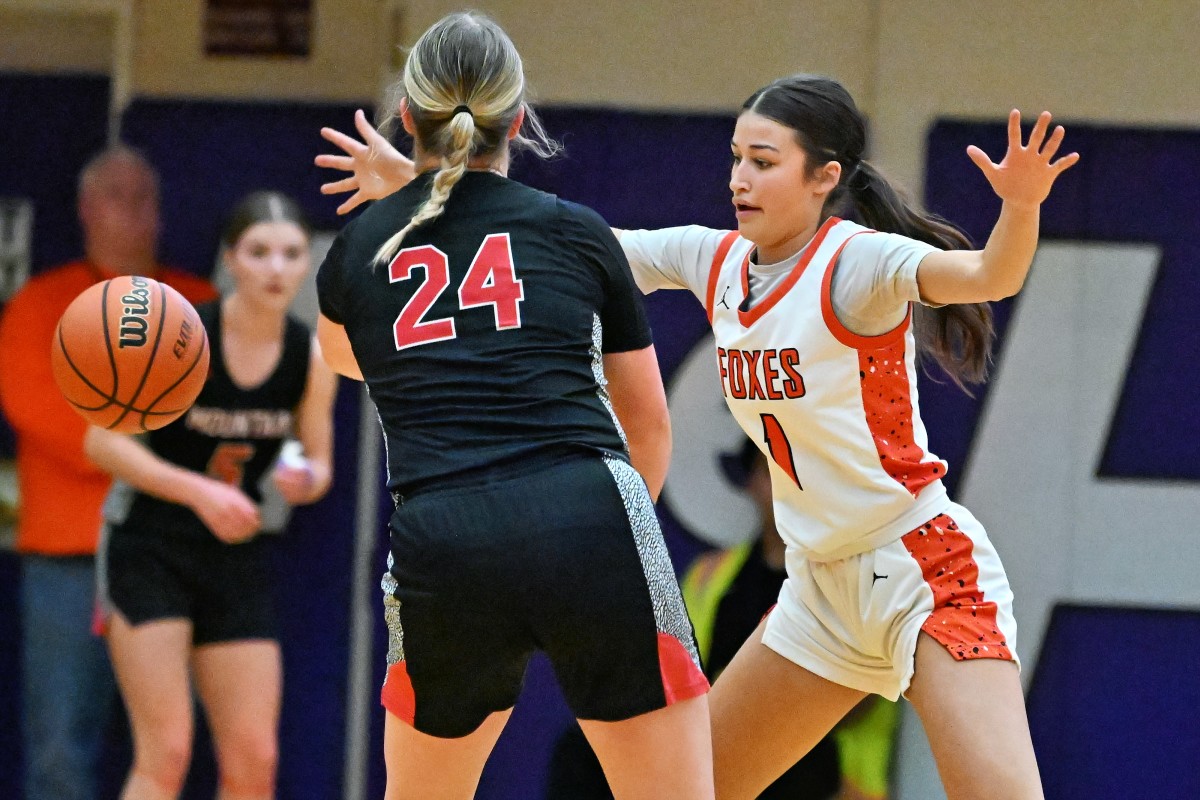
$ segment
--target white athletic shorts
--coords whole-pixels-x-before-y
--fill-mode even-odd
[[[787,555],[787,577],[776,606],[768,616],[762,643],[800,666],[835,683],[895,700],[907,690],[913,676],[915,648],[921,630],[942,644],[956,659],[993,658],[1018,662],[1015,652],[1016,627],[1012,612],[1012,593],[1002,565],[982,526],[965,508],[953,503],[946,512],[891,543],[869,552],[829,562],[811,561],[790,548]]]

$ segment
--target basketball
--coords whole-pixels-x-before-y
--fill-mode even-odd
[[[121,276],[92,285],[73,300],[58,323],[51,350],[54,377],[65,398],[89,423],[121,433],[140,433],[165,426],[183,414],[193,404],[207,378],[210,354],[206,332],[194,307],[174,289],[153,279],[137,276]]]

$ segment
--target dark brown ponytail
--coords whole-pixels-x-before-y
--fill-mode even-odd
[[[969,393],[966,384],[983,382],[987,376],[994,331],[991,308],[988,303],[954,304],[933,308],[918,303],[914,310],[915,334],[922,349],[930,354],[955,383]],[[843,180],[830,196],[827,207],[846,199],[852,204],[859,222],[873,229],[900,234],[945,250],[971,249],[971,243],[963,233],[941,217],[917,209],[865,160],[859,160],[850,181]]]
[[[842,178],[825,202],[824,215],[848,215],[874,230],[900,234],[946,250],[972,248],[966,236],[944,219],[918,209],[863,158],[866,142],[866,123],[850,95],[835,79],[804,74],[781,79],[754,93],[743,105],[743,111],[751,111],[793,129],[814,173],[830,161],[838,161],[842,167]],[[913,316],[919,350],[927,352],[956,384],[969,393],[968,384],[981,382],[986,379],[994,333],[991,308],[986,302],[929,308],[918,303]]]

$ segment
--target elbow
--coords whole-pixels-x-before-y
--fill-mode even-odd
[[[972,298],[966,302],[997,302],[1016,295],[1023,287],[1027,274],[1023,273],[1019,275],[978,276],[971,286],[968,297]]]
[[[669,416],[665,408],[664,409],[657,427],[662,442],[662,446],[669,460],[672,449],[672,429]]]
[[[94,465],[103,468],[102,459],[102,450],[96,428],[89,426],[85,433],[83,443],[83,452],[88,461]]]
[[[993,288],[989,300],[994,302],[1014,296],[1021,291],[1026,281],[1028,270],[1019,271],[1019,274],[1006,276],[1004,280],[998,282]]]
[[[1019,257],[1013,257],[1002,259],[991,259],[982,256],[974,274],[975,294],[986,302],[995,302],[1014,296],[1023,288],[1029,273],[1031,262]]]
[[[664,452],[669,455],[671,449],[672,433],[670,419],[665,406],[637,417],[635,424],[635,431],[629,435],[631,439],[635,438],[646,447],[652,448],[657,452]]]
[[[318,465],[314,470],[314,487],[310,498],[307,502],[312,503],[319,501],[328,493],[332,486],[332,472],[330,463],[326,462]]]

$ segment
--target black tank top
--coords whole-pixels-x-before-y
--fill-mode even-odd
[[[284,438],[293,433],[295,411],[306,386],[310,358],[311,334],[306,326],[289,316],[286,321],[281,357],[272,373],[259,385],[247,389],[236,385],[226,369],[226,356],[222,343],[221,306],[219,300],[196,308],[207,331],[211,348],[209,375],[195,404],[178,420],[144,436],[143,441],[159,458],[237,486],[256,502],[261,501],[259,483],[278,455]],[[119,506],[127,505],[114,496],[117,513],[108,515],[110,521],[138,527],[166,528],[202,524],[191,510],[134,490],[127,514],[120,514]],[[114,495],[130,489],[119,485],[114,488]]]

